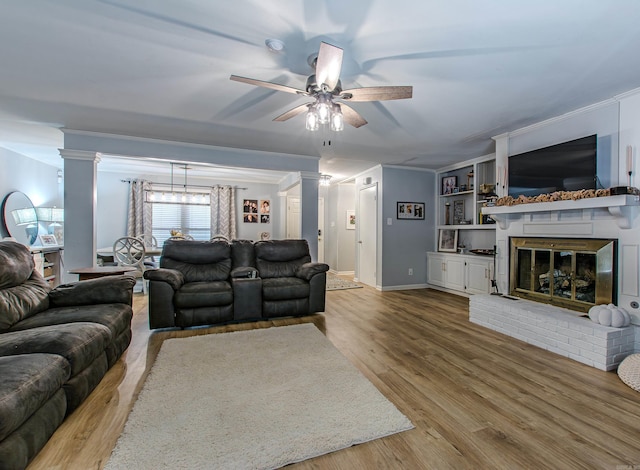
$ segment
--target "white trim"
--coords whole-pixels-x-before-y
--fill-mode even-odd
[[[430,286],[426,283],[424,284],[403,285],[389,286],[385,286],[381,288],[377,289],[383,291],[388,291],[407,290],[411,290],[424,289]]]

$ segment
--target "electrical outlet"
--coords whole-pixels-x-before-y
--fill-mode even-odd
[[[413,274],[413,268],[409,268],[408,271],[408,275],[412,276]]]

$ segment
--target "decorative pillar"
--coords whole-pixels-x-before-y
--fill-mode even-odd
[[[318,188],[320,173],[304,172],[300,172],[300,190],[301,232],[302,238],[308,241],[311,256],[313,261],[317,261],[318,245]]]
[[[60,154],[64,161],[64,199],[65,221],[64,231],[65,235],[65,271],[78,268],[96,266],[97,232],[97,165],[100,161],[101,154],[96,152],[59,149]]]

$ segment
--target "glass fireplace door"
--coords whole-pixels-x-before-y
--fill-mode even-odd
[[[511,249],[510,294],[541,302],[554,304],[585,312],[593,305],[612,302],[614,297],[613,278],[614,242],[610,240],[568,240],[525,238],[513,238]]]

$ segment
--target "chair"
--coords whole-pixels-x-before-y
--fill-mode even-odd
[[[134,237],[140,239],[144,243],[145,247],[156,248],[158,247],[158,243],[156,237],[151,235],[142,234]],[[148,255],[144,263],[147,268],[157,268],[156,260],[154,255]]]
[[[216,241],[227,241],[228,243],[229,239],[225,236],[220,234],[213,235],[210,239],[211,242]]]
[[[142,285],[143,293],[147,294],[147,283],[143,276],[147,267],[144,262],[146,255],[145,245],[141,239],[134,237],[123,237],[116,240],[113,246],[113,253],[114,259],[118,264],[120,266],[131,266],[138,269],[134,272],[134,277],[142,279]]]

